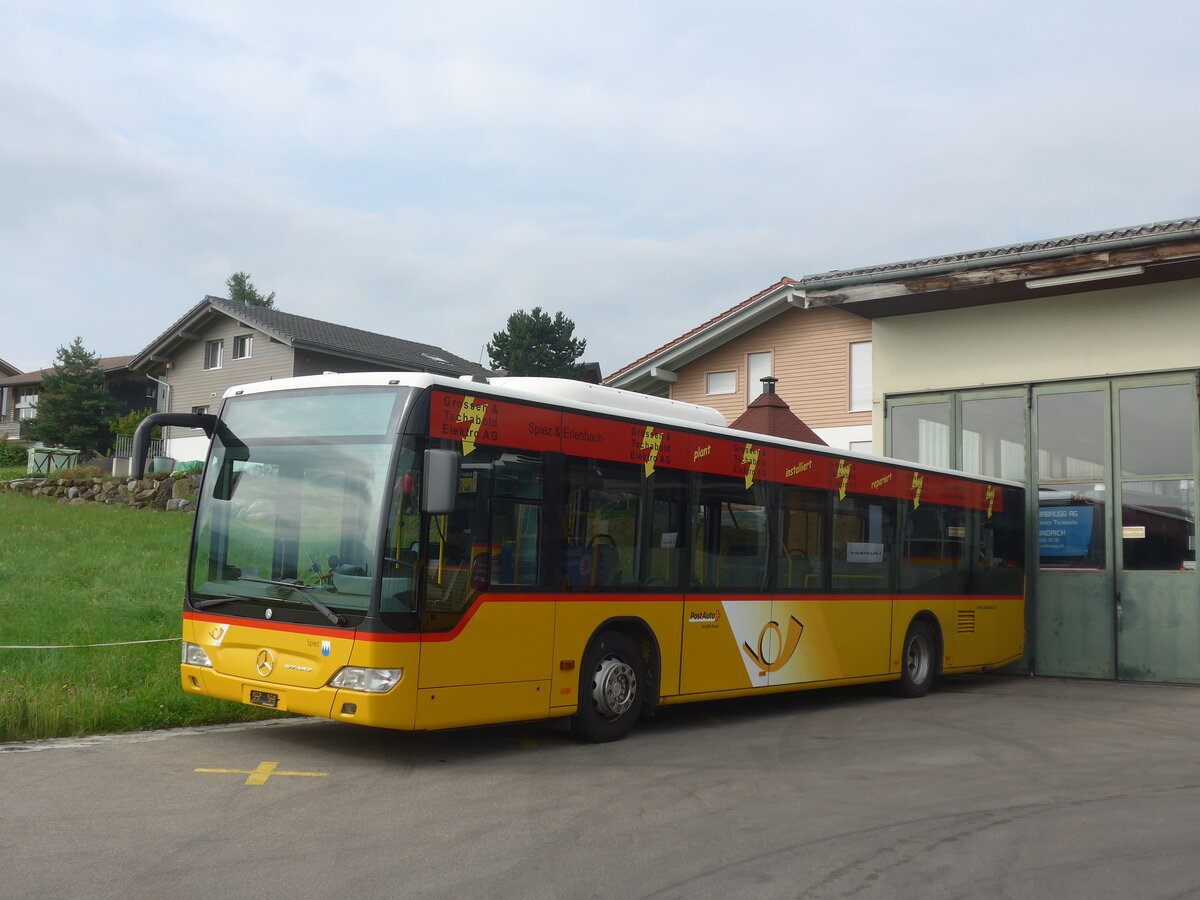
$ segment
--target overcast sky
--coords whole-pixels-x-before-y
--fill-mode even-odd
[[[585,357],[611,372],[780,279],[1200,214],[1197,168],[1200,5],[1192,2],[681,2],[355,2],[47,3],[43,0],[0,0],[0,303],[4,320],[0,357],[27,371],[53,364],[57,347],[78,336],[101,357],[136,353],[206,294],[224,295],[226,277],[242,269],[286,311],[427,342],[486,365],[485,343],[517,308],[565,312],[588,343]]]

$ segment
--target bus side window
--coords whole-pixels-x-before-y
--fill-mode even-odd
[[[891,593],[891,574],[895,535],[895,500],[884,498],[849,495],[843,499],[835,499],[833,530],[832,589],[844,593]]]
[[[783,485],[778,493],[778,537],[775,543],[776,565],[776,586],[783,591],[824,591],[827,518],[827,497],[826,492]]]
[[[1025,551],[1024,508],[1022,492],[1018,489],[1004,488],[1002,508],[989,517],[984,510],[971,510],[976,523],[976,546],[972,562],[972,592],[981,594],[1010,595],[1022,593],[1024,585]]]
[[[686,474],[673,470],[657,470],[647,481],[644,515],[648,520],[638,531],[646,536],[640,545],[644,560],[638,570],[642,573],[641,584],[648,592],[678,586],[681,570],[686,512]]]
[[[923,502],[917,509],[906,505],[904,512],[904,539],[900,573],[900,591],[906,593],[941,594],[962,594],[966,589],[966,563],[963,552],[966,540],[966,512],[963,508]]]
[[[767,586],[769,533],[765,501],[766,487],[758,482],[747,489],[744,479],[704,474],[700,480],[700,491],[694,514],[693,581],[699,587],[721,591],[763,589]]]
[[[454,628],[480,592],[487,588],[489,568],[489,523],[491,501],[493,449],[477,446],[473,452],[462,458],[455,509],[450,515],[426,516],[421,553],[424,603],[423,626],[426,631],[446,631]]]
[[[494,496],[492,503],[491,558],[490,582],[493,587],[508,586],[537,586],[540,582],[539,538],[541,530],[544,475],[542,458],[535,454],[504,452],[498,456],[493,466]]]
[[[570,591],[598,591],[627,590],[640,583],[638,571],[637,534],[643,474],[641,466],[583,459],[569,459],[568,463],[562,540],[564,589]]]

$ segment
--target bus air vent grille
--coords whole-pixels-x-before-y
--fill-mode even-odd
[[[975,634],[975,610],[959,610],[957,614],[957,633],[962,634]]]

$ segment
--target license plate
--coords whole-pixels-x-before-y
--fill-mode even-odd
[[[278,694],[274,693],[261,691],[252,689],[249,693],[249,699],[251,704],[266,707],[277,708],[279,699]]]

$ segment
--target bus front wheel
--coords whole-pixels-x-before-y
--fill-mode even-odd
[[[572,730],[578,736],[596,742],[616,741],[629,732],[639,717],[644,702],[645,684],[644,668],[637,643],[627,635],[614,631],[606,631],[593,638],[584,654],[580,680],[579,709],[572,723]]]
[[[936,676],[935,639],[929,626],[923,619],[915,619],[910,625],[906,634],[901,654],[901,679],[894,683],[894,692],[901,697],[922,697],[931,689]]]

